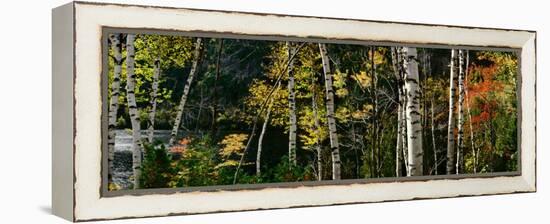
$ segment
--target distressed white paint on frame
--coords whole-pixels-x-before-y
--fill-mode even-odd
[[[337,204],[433,198],[535,191],[535,117],[535,33],[524,31],[512,31],[389,23],[298,17],[203,11],[148,7],[75,3],[76,37],[75,61],[76,65],[75,90],[75,147],[75,217],[77,221],[96,219],[110,219],[128,217],[158,216],[181,213],[198,213]],[[285,35],[301,37],[320,37],[332,39],[352,39],[374,41],[388,41],[404,43],[420,43],[480,46],[496,46],[521,48],[521,119],[521,176],[486,178],[467,178],[455,180],[439,180],[304,187],[212,192],[193,192],[156,195],[101,197],[101,103],[101,26],[132,28],[145,28],[184,31],[210,31],[257,35]]]

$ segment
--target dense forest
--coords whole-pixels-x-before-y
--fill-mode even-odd
[[[377,46],[324,43],[231,39],[135,34],[110,34],[108,40],[108,103],[108,169],[109,190],[307,181],[434,175],[451,175],[511,171],[517,171],[517,105],[516,86],[518,59],[513,52],[457,49]],[[123,136],[128,140],[128,147],[123,147]]]

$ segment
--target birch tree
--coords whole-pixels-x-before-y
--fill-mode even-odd
[[[291,56],[295,54],[295,50],[290,42],[287,42],[288,58],[289,62],[287,71],[288,77],[288,88],[289,94],[288,98],[289,106],[289,117],[290,121],[289,134],[289,164],[291,164],[291,167],[297,165],[296,154],[296,149],[297,145],[296,138],[297,127],[296,110],[296,102],[295,83],[294,70],[293,72],[294,64],[294,60]]]
[[[458,69],[459,67],[458,79],[458,122],[457,145],[456,166],[456,174],[459,174],[461,170],[461,161],[464,145],[463,127],[464,125],[464,114],[463,107],[465,90],[464,85],[464,74],[465,76],[464,67],[464,50],[458,50],[458,57],[459,62]]]
[[[289,62],[294,59],[297,54],[304,44],[300,44],[296,49],[289,59],[285,64],[284,68],[280,71],[278,73],[275,77],[277,77],[275,82],[275,86],[270,89],[262,103],[259,106],[259,111],[257,115],[253,119],[252,124],[252,128],[251,133],[244,148],[233,177],[233,184],[237,183],[238,176],[239,174],[240,168],[244,162],[246,153],[251,144],[252,140],[256,134],[257,124],[260,116],[274,93],[279,85],[283,76],[286,72],[289,67]]]
[[[419,76],[418,71],[417,52],[416,48],[406,47],[402,48],[404,58],[403,65],[405,80],[405,87],[407,95],[406,108],[406,114],[408,153],[408,176],[419,176],[423,174],[423,167],[422,126],[420,121],[421,117],[419,110],[420,103]]]
[[[274,95],[272,95],[272,97],[269,103],[264,120],[264,123],[263,123],[261,132],[259,136],[257,153],[256,158],[256,175],[259,176],[261,175],[261,157],[263,145],[263,141],[269,122],[273,105],[274,103]],[[278,84],[275,90],[276,92],[280,86]]]
[[[438,175],[438,169],[439,165],[438,152],[436,145],[435,131],[434,106],[434,98],[433,94],[431,100],[430,104],[431,108],[430,107],[431,119],[431,123],[430,121],[431,127],[431,131],[432,145],[434,160],[434,171],[435,175]]]
[[[334,98],[334,94],[332,80],[332,74],[330,68],[330,63],[327,52],[325,44],[319,43],[320,52],[322,61],[324,75],[325,79],[326,99],[327,120],[329,131],[330,145],[331,149],[332,165],[332,179],[337,180],[341,179],[340,169],[341,164],[340,157],[338,140],[336,123],[334,111],[335,107]]]
[[[157,99],[159,84],[159,78],[161,70],[161,66],[160,55],[155,59],[154,63],[153,80],[150,96],[151,97],[150,102],[151,107],[149,113],[148,139],[149,143],[153,142],[155,128],[154,127],[155,121],[155,117],[157,105]]]
[[[454,82],[456,74],[456,63],[457,53],[455,49],[451,49],[451,53],[450,73],[449,104],[448,128],[447,141],[447,159],[446,168],[447,174],[452,174],[454,170],[455,166],[455,162],[456,157],[455,150],[454,145],[455,147],[454,131],[455,123],[454,112],[455,108],[454,103],[454,99],[455,87]]]
[[[256,160],[256,175],[259,176],[261,175],[261,157],[263,140],[269,121],[273,102],[271,102],[268,107],[267,111],[259,138],[258,143],[257,155]]]
[[[392,64],[395,78],[397,82],[398,98],[398,105],[397,112],[398,114],[397,121],[396,152],[395,150],[396,160],[395,164],[396,166],[396,177],[400,177],[403,173],[402,168],[403,161],[406,156],[405,152],[407,148],[406,141],[406,128],[405,103],[406,96],[405,93],[403,75],[403,62],[401,53],[401,48],[392,47],[391,50]]]
[[[314,72],[312,75],[312,108],[314,124],[314,130],[316,141],[315,148],[316,152],[317,168],[317,177],[319,181],[321,181],[323,177],[322,156],[322,149],[320,139],[320,123],[318,115],[317,97],[316,90],[316,77]]]
[[[401,164],[402,158],[403,142],[402,133],[403,129],[402,122],[403,119],[402,114],[403,107],[402,109],[401,103],[400,101],[398,106],[397,113],[398,113],[397,120],[397,132],[396,149],[395,156],[396,154],[395,163],[396,167],[395,169],[396,173],[396,177],[400,177],[402,174],[402,162]]]
[[[407,120],[408,119],[406,115],[407,98],[407,94],[404,83],[403,85],[403,89],[404,97],[401,110],[401,119],[402,117],[401,124],[402,128],[401,132],[402,144],[402,150],[401,152],[402,156],[402,160],[406,169],[405,170],[408,176],[408,173],[409,169],[406,167],[409,167],[408,155],[409,150],[407,134],[408,133]],[[403,79],[404,80],[404,76]]]
[[[131,123],[132,129],[132,139],[133,137],[132,146],[132,165],[134,177],[134,189],[140,188],[140,183],[139,181],[141,173],[142,148],[141,135],[139,112],[137,105],[135,94],[135,88],[136,84],[134,68],[134,61],[135,51],[134,46],[135,34],[128,34],[126,46],[127,50],[127,57],[126,61],[127,67],[127,82],[126,86],[127,96],[127,101]]]
[[[114,161],[115,139],[116,136],[115,132],[117,116],[118,108],[119,105],[118,102],[120,94],[120,80],[122,69],[122,49],[121,34],[110,34],[109,38],[111,43],[111,47],[113,55],[114,65],[113,77],[111,85],[111,95],[109,104],[108,121],[108,181],[112,183],[112,178],[114,170]]]
[[[193,55],[194,57],[189,74],[187,81],[184,87],[183,93],[180,100],[179,106],[178,106],[175,119],[171,133],[171,137],[169,141],[169,145],[173,145],[175,143],[182,117],[184,108],[187,100],[191,85],[196,74],[201,55],[202,49],[202,38],[197,38],[196,40],[195,47]]]

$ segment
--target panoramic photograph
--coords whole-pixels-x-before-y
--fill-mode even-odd
[[[107,186],[110,191],[153,188],[176,188],[273,183],[324,181],[420,176],[479,174],[518,171],[518,54],[513,50],[395,46],[304,41],[300,42],[248,39],[198,37],[133,33],[109,33],[104,55],[107,69],[103,75],[107,84],[104,88],[105,121],[107,165]]]

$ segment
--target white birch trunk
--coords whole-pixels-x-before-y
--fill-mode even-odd
[[[132,129],[133,142],[132,147],[132,153],[133,151],[132,159],[132,163],[134,178],[134,189],[140,188],[140,183],[139,181],[141,172],[142,150],[141,134],[139,112],[136,101],[135,92],[135,85],[136,83],[134,69],[134,58],[135,54],[134,45],[135,34],[128,34],[126,48],[127,46],[127,57],[126,61],[127,65],[127,83],[126,87],[127,95],[127,99]]]
[[[332,74],[330,68],[330,62],[327,53],[326,47],[323,43],[319,43],[320,52],[322,60],[324,75],[325,79],[326,99],[326,104],[328,125],[330,142],[331,149],[332,163],[332,179],[337,180],[341,179],[340,171],[341,169],[341,164],[339,152],[339,148],[336,123],[334,112],[335,107],[334,100],[334,94],[332,80]]]
[[[454,110],[455,110],[454,103],[454,99],[455,87],[454,82],[456,74],[456,50],[452,49],[451,52],[450,76],[449,107],[448,125],[447,148],[447,159],[446,168],[447,174],[452,174],[454,170],[455,166],[455,148],[454,129],[455,125]]]
[[[314,122],[314,131],[316,138],[316,142],[315,149],[316,147],[317,165],[317,172],[318,180],[321,181],[323,176],[322,159],[322,154],[320,138],[320,124],[318,116],[318,107],[316,101],[316,96],[315,92],[316,90],[315,85],[316,81],[315,77],[315,73],[313,73],[312,86],[313,91],[312,92],[312,106]]]
[[[410,177],[408,166],[409,168],[408,155],[408,147],[409,149],[407,135],[408,131],[407,122],[406,109],[407,96],[405,95],[403,102],[403,105],[401,113],[402,113],[402,117],[401,124],[402,128],[401,132],[402,144],[402,156],[405,167],[405,171],[408,177],[409,175]],[[403,92],[406,94],[406,91],[404,88]]]
[[[438,166],[439,164],[437,152],[438,154],[438,152],[435,141],[435,133],[434,114],[434,98],[432,95],[431,104],[431,130],[432,146],[434,157],[434,167],[435,175],[438,175]]]
[[[457,143],[456,170],[456,174],[459,174],[462,168],[461,163],[462,154],[464,146],[463,125],[464,127],[464,113],[463,109],[464,97],[465,92],[464,89],[464,51],[459,49],[458,56],[459,60],[458,87],[458,124]]]
[[[287,72],[288,76],[288,87],[289,95],[288,99],[289,105],[289,116],[290,120],[289,135],[289,164],[291,164],[291,167],[297,165],[296,152],[296,139],[297,125],[296,110],[295,87],[295,81],[293,68],[294,66],[294,60],[292,56],[295,50],[291,43],[287,42],[288,54],[288,58],[289,60]]]
[[[149,143],[153,143],[154,134],[154,130],[155,118],[157,103],[157,96],[159,83],[160,69],[160,57],[157,57],[154,62],[154,69],[153,76],[152,91],[150,95],[151,99],[150,100],[151,108],[149,114],[148,139]]]
[[[419,113],[420,99],[419,79],[417,57],[417,53],[416,48],[403,47],[403,56],[405,57],[403,64],[405,75],[405,87],[407,95],[406,114],[407,123],[408,163],[408,176],[421,176],[423,173],[423,158],[422,135],[421,114]]]
[[[259,176],[261,175],[261,156],[263,143],[263,139],[266,132],[267,127],[269,122],[270,117],[273,104],[273,98],[272,98],[268,107],[262,128],[259,138],[258,142],[258,146],[256,158],[256,175]]]
[[[200,60],[202,44],[202,38],[197,38],[195,45],[194,54],[194,59],[192,63],[188,78],[187,79],[179,105],[177,109],[177,115],[176,115],[173,127],[171,134],[171,137],[169,141],[169,145],[174,145],[178,132],[182,117],[184,108],[186,103],[190,88],[197,70],[198,65]]]
[[[403,129],[401,120],[403,119],[402,116],[402,109],[401,105],[398,105],[397,129],[397,133],[396,152],[396,159],[395,163],[396,167],[395,169],[396,173],[396,177],[400,177],[402,174],[402,169],[401,165],[403,145],[403,140],[401,136],[402,130]]]
[[[402,176],[402,168],[401,163],[403,159],[404,135],[405,132],[403,111],[404,99],[405,99],[403,91],[402,65],[402,61],[399,59],[401,58],[396,47],[391,48],[391,54],[394,73],[395,79],[397,80],[398,98],[398,103],[397,114],[398,112],[397,121],[397,132],[396,149],[396,153],[395,151],[396,156],[395,167],[396,177]]]
[[[115,133],[116,124],[118,108],[119,105],[118,102],[120,94],[120,79],[122,68],[122,44],[120,38],[120,34],[111,34],[109,38],[110,38],[111,42],[111,48],[113,52],[114,63],[113,80],[111,84],[111,96],[109,104],[108,121],[108,179],[109,183],[112,182],[112,177],[114,169],[114,161]]]
[[[408,144],[407,131],[408,133],[406,110],[407,95],[406,94],[403,100],[403,104],[401,113],[402,113],[401,117],[402,117],[401,123],[402,131],[401,129],[402,147],[402,159],[404,163],[406,169],[405,170],[407,174],[408,177],[409,175],[409,169],[406,167],[409,167],[408,156]],[[406,91],[403,87],[403,93],[407,94],[406,93]]]

